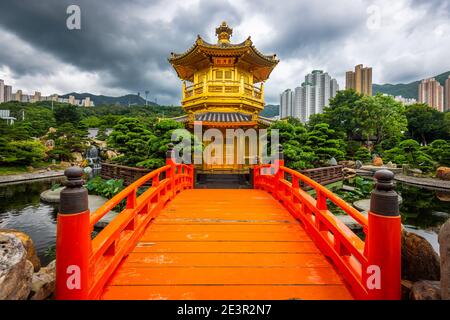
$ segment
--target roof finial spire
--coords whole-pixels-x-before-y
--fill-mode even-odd
[[[220,26],[216,28],[216,34],[218,37],[218,43],[226,44],[230,43],[230,37],[232,36],[233,30],[233,29],[229,27],[225,21],[224,20]]]

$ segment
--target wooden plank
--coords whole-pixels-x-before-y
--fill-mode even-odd
[[[341,285],[303,285],[299,286],[287,285],[279,286],[258,285],[254,286],[106,286],[102,299],[112,299],[155,300],[174,300],[178,299],[183,300],[210,300],[214,299],[229,300],[290,300],[294,299],[315,300],[347,300],[352,298],[345,286]]]
[[[231,232],[264,233],[278,233],[282,232],[287,233],[306,233],[298,224],[281,224],[277,223],[269,224],[247,223],[212,223],[200,223],[188,225],[184,224],[169,224],[155,223],[148,228],[148,232],[188,232],[210,232],[227,233]]]
[[[274,284],[281,285],[285,284],[296,285],[342,284],[342,281],[331,266],[325,267],[307,267],[301,268],[293,267],[255,268],[257,267],[236,268],[232,267],[210,268],[195,268],[177,267],[171,268],[163,267],[157,268],[135,267],[127,267],[125,262],[112,278],[108,285],[226,285],[253,285]]]
[[[263,242],[268,241],[272,242],[291,241],[305,241],[309,240],[309,236],[304,232],[293,233],[281,232],[276,233],[274,232],[270,233],[258,232],[249,233],[245,232],[220,232],[194,231],[190,232],[189,230],[185,231],[173,232],[169,231],[165,232],[152,232],[149,228],[141,238],[141,241],[148,242],[155,241],[153,242],[164,241],[238,241],[246,241]]]
[[[103,299],[347,299],[351,298],[341,279],[326,258],[322,255],[298,222],[276,201],[263,190],[240,190],[196,189],[182,192],[167,206],[147,229],[137,245],[112,276],[104,292]]]
[[[219,241],[215,242],[204,242],[200,241],[196,242],[144,242],[139,242],[133,252],[210,252],[224,253],[243,252],[254,253],[259,252],[263,253],[267,252],[290,253],[318,253],[319,251],[313,242],[309,240],[310,241],[298,242],[223,242]],[[193,249],[193,244],[195,243],[195,251]]]
[[[189,267],[280,267],[329,267],[329,263],[324,259],[323,255],[316,253],[250,253],[246,252],[236,253],[194,253],[190,252],[184,253],[160,253],[138,252],[133,252],[124,260],[124,267],[178,267],[182,266]]]

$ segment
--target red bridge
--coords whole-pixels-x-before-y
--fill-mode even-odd
[[[400,241],[401,225],[396,194],[393,188],[391,172],[384,170],[376,172],[377,184],[372,194],[371,209],[367,218],[318,182],[284,166],[283,159],[271,165],[256,165],[253,171],[253,189],[246,190],[194,189],[194,170],[192,166],[173,162],[173,155],[169,154],[167,165],[152,172],[134,182],[91,215],[88,209],[87,190],[82,187],[82,170],[74,166],[66,171],[68,181],[61,195],[61,204],[57,227],[57,299],[400,299]],[[365,242],[328,210],[330,202],[361,224],[365,234]],[[125,201],[125,209],[91,240],[91,235],[95,224],[116,206]],[[313,196],[303,190],[306,185],[314,190]]]

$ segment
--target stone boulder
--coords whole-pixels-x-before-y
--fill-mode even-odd
[[[381,157],[377,156],[373,158],[372,164],[375,166],[383,166],[383,161]]]
[[[420,280],[422,281],[415,282],[412,287],[411,289],[410,298],[412,300],[440,300],[441,298],[440,289],[440,285],[439,281]]]
[[[441,227],[439,232],[438,241],[440,246],[439,251],[440,249],[441,269],[441,298],[444,300],[450,300],[450,218]]]
[[[38,272],[33,274],[31,288],[31,292],[29,298],[31,300],[43,300],[48,298],[52,296],[54,292],[55,288],[56,263],[55,259],[45,267],[41,268]]]
[[[33,241],[30,236],[22,232],[16,230],[8,229],[4,229],[0,230],[0,235],[3,234],[12,234],[19,238],[23,245],[27,254],[27,260],[29,260],[32,264],[35,272],[37,272],[40,268],[41,267],[39,258],[36,251]]]
[[[119,155],[115,152],[111,150],[107,150],[105,153],[106,158],[108,159],[112,159],[118,156]]]
[[[83,160],[82,154],[78,152],[73,152],[72,155],[73,158],[76,163],[81,163]]]
[[[342,167],[347,168],[356,169],[356,165],[355,161],[349,160],[345,160],[343,161],[339,161],[338,164],[344,166]]]
[[[28,298],[31,286],[33,273],[33,265],[27,258],[27,253],[20,239],[15,234],[2,233],[4,234],[0,234],[0,300],[23,300]]]
[[[393,163],[391,162],[393,161],[389,161],[386,165],[387,168],[397,168],[397,165]]]
[[[428,280],[440,280],[440,261],[439,257],[429,242],[421,236],[402,230],[402,255],[401,261],[402,267],[402,279],[411,281]]]
[[[328,165],[332,166],[336,166],[338,164],[336,159],[333,157],[332,158],[328,160]]]
[[[436,172],[436,177],[442,180],[449,181],[450,181],[450,168],[448,167],[439,167]]]

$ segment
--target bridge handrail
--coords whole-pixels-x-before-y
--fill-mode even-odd
[[[360,212],[330,190],[325,187],[312,179],[292,169],[282,166],[281,170],[296,177],[313,188],[316,192],[316,193],[320,192],[320,194],[324,196],[332,202],[350,216],[360,224],[365,232],[368,226],[368,218],[362,214]]]
[[[398,214],[398,204],[389,200],[391,207],[385,205],[386,195],[392,199],[397,199],[395,192],[391,192],[392,185],[388,180],[392,172],[380,172],[379,177],[381,177],[372,196],[371,210],[368,218],[325,187],[308,177],[292,169],[285,167],[283,159],[274,164],[255,165],[253,175],[255,188],[266,190],[282,203],[294,217],[301,221],[305,229],[322,252],[331,259],[349,286],[354,297],[358,299],[400,299],[400,218]],[[363,228],[366,238],[364,242],[353,231],[328,210],[327,200],[329,200],[358,222]],[[376,270],[377,267],[383,275],[380,281],[385,286],[381,289],[376,286],[372,287],[368,286],[369,271]],[[315,198],[300,188],[299,180],[315,189]],[[377,208],[376,202],[381,209],[373,212],[372,207]],[[385,251],[388,246],[390,251],[388,259]],[[291,181],[286,179],[285,174],[291,175]]]
[[[137,191],[137,189],[147,182],[157,176],[171,168],[170,164],[155,170],[138,179],[116,195],[100,207],[92,214],[91,213],[90,223],[92,229],[98,221],[102,219],[105,215],[118,205],[126,198],[132,193]]]
[[[75,178],[69,178],[69,182],[62,193],[61,209],[58,215],[56,282],[56,299],[95,299],[99,297],[106,283],[121,261],[133,248],[139,240],[150,221],[154,219],[167,202],[184,189],[193,188],[194,180],[194,166],[184,164],[176,164],[172,156],[166,160],[166,165],[151,172],[136,181],[111,199],[90,215],[87,205],[87,190],[82,187],[81,169],[72,169],[68,172]],[[125,199],[126,207],[115,217],[91,240],[91,234],[96,223],[109,212]],[[70,288],[68,284],[71,279],[70,273],[72,269],[78,272],[78,288]],[[153,184],[137,197],[138,189],[151,180]],[[161,174],[165,174],[164,179],[160,179]]]

